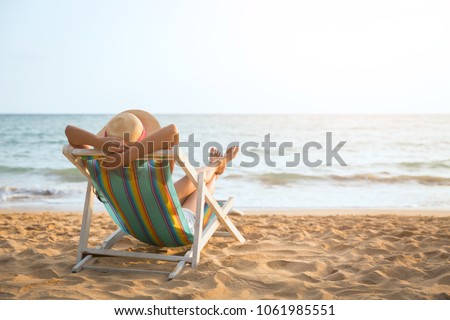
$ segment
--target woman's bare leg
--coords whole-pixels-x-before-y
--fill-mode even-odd
[[[194,185],[187,176],[185,176],[179,180],[174,184],[180,203],[183,203],[192,193],[196,191],[196,187]],[[208,184],[212,180],[216,180],[216,175],[215,173],[218,168],[206,166],[196,169],[197,173],[204,172],[205,179],[205,183]]]
[[[210,152],[210,165],[197,169],[197,173],[201,172],[205,172],[205,183],[207,184],[211,181],[217,179],[218,175],[222,174],[225,169],[227,163],[236,157],[239,149],[238,147],[230,147],[226,152],[225,156],[221,155],[216,149],[212,148]],[[192,193],[196,191],[196,187],[194,185],[186,175],[174,184],[177,194],[181,203],[183,203]]]
[[[183,208],[185,208],[189,209],[194,213],[196,213],[196,210],[198,191],[196,190],[187,197],[185,201],[181,203]],[[215,190],[215,186],[216,178],[214,178],[207,183],[206,182],[206,186],[210,193],[213,194]]]

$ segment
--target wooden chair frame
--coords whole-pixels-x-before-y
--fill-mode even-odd
[[[186,263],[190,263],[193,269],[199,264],[201,251],[213,235],[230,236],[242,243],[246,241],[228,216],[232,208],[233,202],[232,196],[222,206],[214,199],[206,187],[203,172],[198,173],[178,146],[174,146],[171,150],[161,150],[145,157],[149,160],[173,159],[176,165],[180,167],[198,190],[197,207],[194,231],[194,240],[190,250],[184,256],[174,255],[123,251],[111,249],[126,233],[119,228],[107,237],[106,237],[101,245],[90,249],[88,245],[93,210],[94,190],[89,172],[81,157],[86,156],[105,157],[101,151],[93,149],[76,149],[67,144],[63,149],[63,154],[88,178],[87,186],[76,263],[71,271],[78,272],[84,269],[92,269],[107,272],[114,271],[148,273],[160,273],[169,274],[169,279],[175,278],[182,270]],[[106,267],[97,266],[87,263],[99,257],[111,257],[134,258],[177,262],[176,267],[170,272],[155,270]],[[203,229],[202,226],[205,202],[210,206],[215,214],[214,220]],[[228,232],[222,233],[216,232],[221,224],[226,228]]]

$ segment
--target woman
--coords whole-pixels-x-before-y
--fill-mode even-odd
[[[128,165],[138,158],[162,149],[170,148],[179,142],[178,130],[174,124],[161,128],[157,120],[150,113],[140,110],[127,110],[115,116],[96,134],[71,125],[67,126],[65,132],[69,142],[75,148],[86,148],[91,147],[102,150],[107,156],[102,162],[102,166],[108,169],[113,169]],[[215,148],[210,149],[209,161],[208,165],[198,169],[197,172],[204,172],[206,186],[212,195],[215,190],[215,181],[224,171],[228,162],[235,158],[239,150],[239,147],[230,147],[224,156]],[[193,229],[197,202],[197,190],[188,177],[184,176],[174,184],[178,196],[190,228]],[[170,165],[173,172],[174,163],[172,159]]]

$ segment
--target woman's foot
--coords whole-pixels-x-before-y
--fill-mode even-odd
[[[233,146],[229,148],[228,148],[224,157],[216,148],[211,148],[210,151],[210,155],[209,157],[211,166],[215,166],[217,168],[215,173],[216,175],[220,175],[223,173],[228,162],[232,160],[236,157],[239,150],[239,146]]]

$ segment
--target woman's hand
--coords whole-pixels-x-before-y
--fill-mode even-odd
[[[100,137],[99,139],[99,143],[101,146],[100,150],[101,149],[103,153],[107,154],[116,153],[122,153],[128,150],[129,146],[122,140],[118,138],[114,137]]]
[[[139,150],[140,149],[135,146],[128,146],[127,144],[125,151],[118,153],[109,153],[104,159],[101,164],[105,169],[115,169],[121,167],[126,167],[136,159],[139,157]]]

